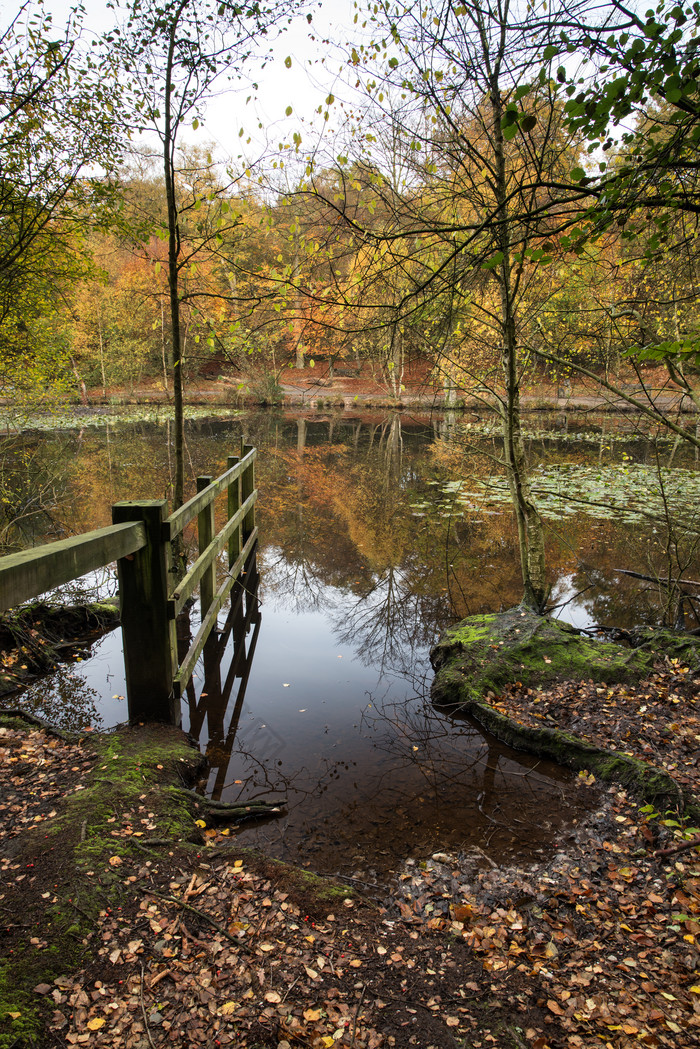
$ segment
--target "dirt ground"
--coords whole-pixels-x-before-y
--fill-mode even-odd
[[[577,782],[588,800],[588,817],[552,846],[552,856],[536,867],[500,868],[479,848],[459,857],[440,853],[410,861],[381,901],[246,850],[231,826],[212,819],[180,785],[191,781],[199,759],[175,730],[143,729],[71,740],[6,716],[0,728],[0,862],[4,880],[0,899],[0,1048],[89,1045],[146,1049],[199,1045],[309,1049],[401,1047],[552,1047],[688,1046],[700,1043],[700,843],[679,812],[656,812],[618,788],[602,788],[584,771]],[[512,718],[534,724],[551,721],[597,744],[633,753],[672,772],[691,799],[697,799],[698,681],[680,663],[668,661],[636,688],[569,683],[544,691],[510,689],[490,702]]]

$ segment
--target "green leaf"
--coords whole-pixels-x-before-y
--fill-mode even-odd
[[[287,56],[284,61],[284,64],[286,68],[291,68],[292,64],[292,58],[289,56]]]
[[[482,269],[491,270],[497,266],[503,261],[504,255],[502,251],[498,251],[492,256],[482,264]]]

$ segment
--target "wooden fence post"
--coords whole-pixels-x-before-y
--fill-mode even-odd
[[[241,499],[243,503],[253,492],[255,488],[255,465],[253,460],[243,473],[241,480]],[[247,539],[255,528],[255,506],[248,511],[243,521],[242,532],[242,538],[244,544]],[[245,444],[242,438],[242,457],[254,450],[252,445]]]
[[[239,476],[228,486],[228,519],[230,520],[238,510],[241,504],[241,481]],[[240,553],[242,548],[241,535],[241,528],[237,527],[234,531],[229,541],[228,553],[229,563],[229,567],[234,564]],[[239,461],[239,457],[235,456],[229,456],[227,460],[227,468],[231,470]]]
[[[215,530],[215,506],[213,500],[198,513],[198,547],[200,556],[214,538]],[[213,558],[200,581],[200,595],[201,617],[203,621],[213,601],[216,590],[216,558]],[[214,479],[210,476],[203,475],[196,478],[197,492],[199,493],[210,485]]]
[[[132,556],[122,558],[117,562],[129,717],[130,721],[157,721],[180,725],[180,703],[173,696],[173,682],[177,664],[177,645],[174,620],[168,617],[169,543],[163,540],[163,524],[167,511],[166,500],[121,502],[112,506],[113,524],[129,521],[143,521],[147,545]]]

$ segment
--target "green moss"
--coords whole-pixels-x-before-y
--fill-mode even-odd
[[[31,990],[26,985],[27,981],[19,978],[18,965],[1,965],[0,970],[0,1049],[9,1049],[20,1044],[32,1044],[40,1033],[42,1024],[39,1012],[35,1004],[36,995],[30,996]]]
[[[637,633],[636,638],[642,648],[653,653],[659,653],[671,659],[677,659],[694,670],[700,669],[700,638],[684,633],[678,633],[665,629],[647,628]]]
[[[516,608],[506,613],[484,616],[470,617],[448,632],[431,653],[431,660],[437,672],[435,694],[440,702],[449,702],[449,693],[454,685],[449,676],[456,673],[462,677],[462,690],[475,700],[491,691],[500,691],[504,685],[519,681],[526,687],[538,687],[569,679],[599,680],[609,682],[639,680],[651,670],[654,656],[650,651],[625,648],[616,644],[591,640],[565,623],[539,616],[523,608]]]
[[[354,891],[346,885],[338,885],[319,875],[298,868],[295,872],[296,879],[300,887],[306,891],[311,892],[319,902],[336,903],[352,896]]]
[[[491,641],[491,632],[496,622],[496,615],[472,616],[462,621],[458,626],[448,631],[441,643],[465,646]]]
[[[31,725],[26,719],[16,716],[10,714],[0,713],[0,726],[14,731],[21,730],[27,730]]]
[[[125,813],[136,813],[140,807],[154,813],[158,837],[179,841],[190,836],[194,828],[191,806],[174,783],[190,778],[203,759],[188,743],[182,732],[163,726],[149,726],[134,730],[125,730],[94,739],[95,763],[83,790],[69,796],[64,812],[52,827],[53,834],[63,834],[76,826],[82,828],[81,839],[75,845],[76,862],[79,867],[94,866],[111,855],[124,854],[133,849],[128,837],[114,837],[115,821]]]

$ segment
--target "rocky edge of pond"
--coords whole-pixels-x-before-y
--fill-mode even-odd
[[[700,978],[696,943],[700,932],[700,857],[683,813],[694,812],[697,794],[697,645],[674,637],[633,648],[590,640],[568,628],[517,609],[504,615],[472,618],[453,631],[434,650],[436,702],[470,713],[498,735],[530,750],[545,746],[559,761],[587,761],[571,789],[584,791],[589,813],[560,840],[549,860],[525,867],[499,867],[484,849],[409,859],[388,893],[362,893],[244,849],[231,828],[214,823],[190,792],[202,759],[178,730],[155,726],[66,739],[17,717],[5,717],[0,729],[0,862],[4,883],[0,896],[0,1048],[91,1045],[143,1049],[201,1045],[377,1049],[382,1046],[456,1047],[674,1046],[696,1043],[700,1027]]]

